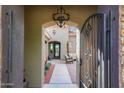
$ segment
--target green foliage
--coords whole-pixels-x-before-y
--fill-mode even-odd
[[[45,70],[48,70],[50,68],[51,64],[50,63],[46,63],[48,64],[45,64]]]
[[[52,63],[47,63],[46,65],[45,63],[45,76],[47,72],[50,68],[51,64]]]

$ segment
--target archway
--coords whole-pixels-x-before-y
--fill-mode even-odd
[[[42,25],[42,68],[43,68],[42,71],[42,78],[44,81],[42,83],[42,87],[44,84],[45,81],[46,83],[46,77],[44,75],[44,71],[46,74],[45,70],[45,65],[48,61],[48,60],[52,58],[49,58],[49,52],[50,52],[49,50],[50,44],[53,44],[53,49],[54,53],[53,55],[53,59],[59,59],[65,62],[66,57],[68,50],[69,52],[69,54],[74,58],[76,62],[75,67],[75,72],[76,70],[75,75],[76,73],[75,82],[78,87],[79,85],[79,66],[80,50],[80,33],[79,28],[77,23],[70,21],[69,20],[63,28],[59,28],[55,23],[56,22],[49,22]],[[71,39],[72,41],[68,41],[68,37],[67,39],[66,36],[67,34],[67,38],[68,36],[69,30],[67,29],[74,30],[76,35],[75,38],[75,42],[73,45],[72,40],[73,42],[72,37]],[[59,56],[55,56],[56,50],[55,51],[55,46],[59,47],[58,50],[57,55]],[[75,49],[70,49],[69,51],[67,47],[68,45],[73,48],[74,48],[75,45]],[[64,34],[66,35],[62,35],[62,31],[66,33]],[[57,29],[56,32],[53,28]],[[72,31],[71,35],[74,36]],[[56,39],[52,37],[55,37],[56,34]],[[72,52],[75,52],[75,55],[73,55],[74,53]],[[59,39],[63,39],[62,41]],[[61,31],[59,31],[60,29]],[[64,41],[64,45],[63,43]],[[53,35],[50,35],[51,34]]]

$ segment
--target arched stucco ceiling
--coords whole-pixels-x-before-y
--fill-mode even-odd
[[[25,17],[28,18],[33,21],[36,22],[40,23],[41,25],[51,21],[53,21],[52,16],[52,14],[56,12],[57,8],[61,7],[60,6],[52,5],[48,6],[44,6],[40,5],[42,6],[24,6],[25,12]],[[66,11],[66,12],[70,14],[70,21],[77,23],[79,26],[80,27],[82,26],[84,22],[88,17],[89,16],[92,14],[97,12],[97,6],[93,6],[92,4],[92,6],[80,5],[76,6],[78,5],[65,5],[63,6]]]
[[[48,22],[42,25],[44,28],[44,29],[50,27],[52,27],[52,25],[55,29],[55,25],[57,28],[59,26],[56,26],[56,23],[53,21],[49,22]],[[66,25],[71,26],[79,27],[78,26],[78,24],[74,22],[70,21],[68,21],[67,20]]]

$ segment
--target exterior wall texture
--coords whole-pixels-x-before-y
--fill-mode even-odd
[[[119,38],[120,44],[119,43],[120,47],[119,46],[120,53],[120,87],[124,87],[124,6],[122,6],[124,5],[120,6],[120,34],[119,32],[120,36]]]
[[[70,44],[69,49],[69,53],[71,53],[74,54],[72,53],[76,54],[76,36],[69,36],[69,40]]]

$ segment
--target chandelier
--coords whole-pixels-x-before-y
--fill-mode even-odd
[[[55,21],[60,28],[61,28],[65,25],[65,21],[68,21],[70,19],[70,15],[68,13],[67,14],[65,10],[61,5],[60,9],[57,9],[57,12],[52,15],[54,16],[52,16],[54,21]]]

